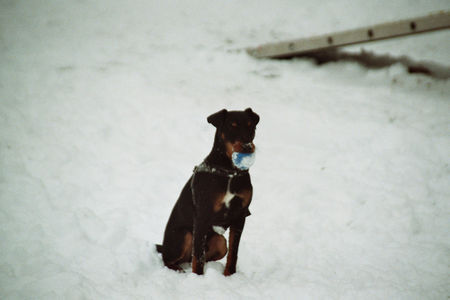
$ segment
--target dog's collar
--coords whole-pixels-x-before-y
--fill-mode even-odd
[[[204,161],[200,164],[200,165],[196,166],[193,171],[195,175],[195,173],[203,172],[215,174],[220,176],[229,177],[231,178],[237,176],[241,176],[247,174],[248,174],[248,170],[231,169],[225,168],[220,166],[212,165]]]

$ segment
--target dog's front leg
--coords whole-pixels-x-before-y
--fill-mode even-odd
[[[228,252],[226,266],[224,271],[224,275],[227,276],[234,274],[236,271],[236,267],[238,255],[237,256],[239,244],[241,236],[245,222],[245,217],[241,217],[231,224],[229,236],[229,250]]]
[[[192,268],[192,272],[201,275],[204,273],[205,255],[206,240],[207,236],[208,228],[208,222],[206,219],[199,217],[194,218],[193,239],[193,247]]]

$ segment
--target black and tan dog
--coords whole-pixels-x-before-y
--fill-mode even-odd
[[[184,187],[170,215],[165,231],[163,245],[157,245],[158,252],[162,253],[164,264],[169,268],[176,270],[181,270],[180,263],[192,262],[192,271],[197,274],[203,274],[205,261],[221,260],[228,253],[224,275],[230,275],[236,272],[236,267],[238,248],[246,217],[250,215],[248,208],[252,198],[252,187],[248,170],[248,166],[241,166],[235,162],[235,154],[252,153],[256,150],[253,142],[256,127],[260,117],[249,108],[244,111],[228,111],[224,109],[208,117],[207,121],[216,127],[216,131],[213,149],[201,164],[195,168],[193,174]],[[230,227],[229,238],[229,248],[223,234]]]

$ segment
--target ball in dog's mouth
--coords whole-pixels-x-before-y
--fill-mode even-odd
[[[248,153],[237,152],[233,152],[232,155],[232,161],[234,166],[241,170],[248,170],[253,164],[255,160],[255,154],[254,152]]]

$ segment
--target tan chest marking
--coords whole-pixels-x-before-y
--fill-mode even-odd
[[[224,196],[222,201],[225,205],[228,209],[229,208],[231,200],[233,199],[235,195],[231,193],[229,189],[228,188]]]
[[[231,193],[229,189],[229,188],[226,189],[228,190],[224,193],[219,194],[214,204],[214,209],[213,207],[214,212],[219,212],[222,208],[224,204],[226,208],[230,207],[231,200],[236,196],[242,199],[242,207],[247,207],[250,203],[252,197],[252,193],[251,190],[244,190],[236,194]]]
[[[229,208],[231,200],[233,199],[235,195],[231,193],[229,187],[229,183],[226,192],[224,193],[219,194],[214,204],[214,209],[213,207],[214,212],[219,212],[224,204],[227,208]]]

